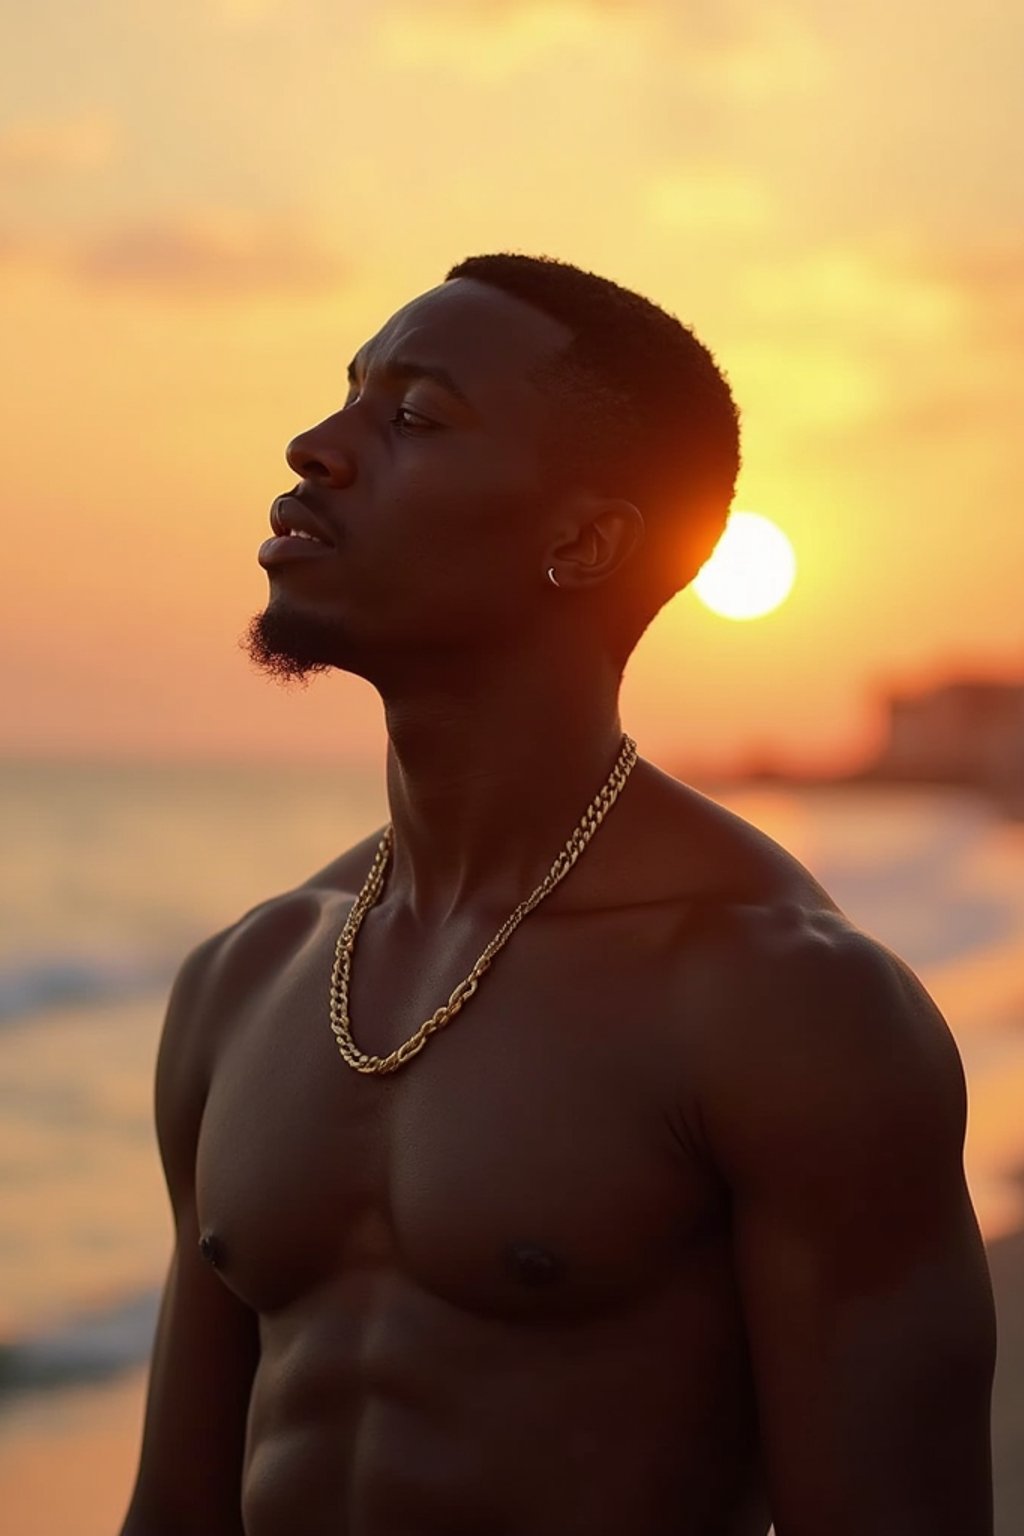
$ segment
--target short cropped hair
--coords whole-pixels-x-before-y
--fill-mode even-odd
[[[632,581],[631,613],[622,613],[628,650],[663,603],[691,580],[712,550],[726,523],[740,464],[739,415],[727,381],[708,348],[674,316],[642,296],[610,280],[557,259],[504,253],[469,257],[451,268],[445,279],[466,278],[484,282],[526,302],[566,325],[573,334],[566,348],[544,364],[536,380],[558,400],[548,451],[554,476],[634,501],[645,518],[646,535],[642,579]]]

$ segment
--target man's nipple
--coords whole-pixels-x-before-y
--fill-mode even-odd
[[[216,1269],[220,1266],[222,1255],[221,1243],[213,1230],[208,1228],[204,1230],[199,1240],[199,1250],[202,1257],[210,1266]]]
[[[555,1283],[562,1278],[562,1265],[558,1258],[548,1250],[538,1245],[526,1243],[514,1243],[507,1248],[505,1253],[506,1265],[513,1278],[522,1284],[534,1287],[547,1286]]]

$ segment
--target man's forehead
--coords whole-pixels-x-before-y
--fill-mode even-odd
[[[566,347],[572,334],[568,326],[524,301],[476,280],[454,279],[410,300],[392,315],[379,330],[360,347],[355,360],[359,369],[386,364],[389,358],[414,350],[417,357],[449,367],[467,388],[527,380],[534,369]]]

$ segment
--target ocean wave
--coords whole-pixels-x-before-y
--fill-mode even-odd
[[[73,1317],[49,1331],[20,1340],[0,1343],[0,1411],[11,1406],[11,1399],[21,1393],[42,1391],[103,1380],[148,1360],[152,1345],[160,1299],[159,1288],[131,1294],[103,1309]]]
[[[66,954],[11,960],[0,968],[0,1024],[8,1025],[46,1009],[69,1006],[87,1006],[146,994],[169,986],[180,957],[144,955],[133,957],[113,957]]]

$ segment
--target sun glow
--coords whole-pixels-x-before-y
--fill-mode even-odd
[[[760,514],[744,511],[733,511],[717,546],[692,583],[694,591],[707,608],[720,616],[737,620],[758,618],[774,610],[788,597],[796,576],[796,558],[790,541],[778,526]]]

